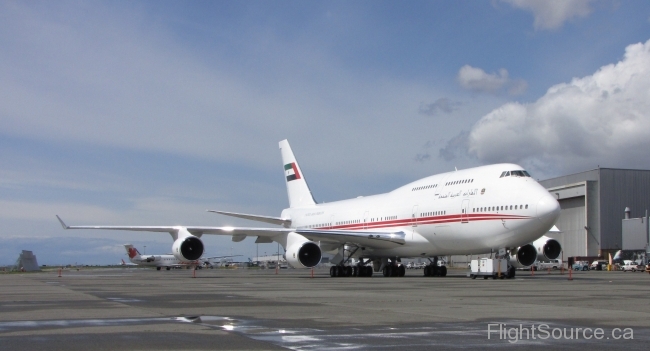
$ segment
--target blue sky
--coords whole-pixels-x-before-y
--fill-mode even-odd
[[[276,216],[288,205],[277,141],[288,138],[318,201],[329,201],[388,191],[418,178],[455,169],[503,161],[519,163],[540,179],[601,167],[650,168],[647,152],[650,138],[650,4],[646,1],[491,1],[282,1],[120,1],[90,2],[0,1],[0,216],[4,229],[0,236],[0,264],[12,264],[21,249],[33,249],[42,264],[118,262],[124,255],[123,243],[147,246],[147,252],[169,253],[172,242],[166,234],[62,230],[54,216],[59,213],[69,224],[194,225],[259,225],[205,213],[205,208]],[[206,237],[208,255],[237,254],[254,257],[256,246],[251,238],[237,244],[224,237]],[[259,245],[260,254],[275,252],[275,244]]]

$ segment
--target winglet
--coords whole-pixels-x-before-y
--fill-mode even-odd
[[[62,225],[63,229],[69,229],[70,227],[66,225],[62,219],[57,215],[56,216],[57,218],[61,225]]]

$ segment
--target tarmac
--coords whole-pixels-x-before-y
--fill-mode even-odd
[[[418,350],[511,349],[524,347],[529,350],[647,350],[650,339],[650,274],[598,271],[574,272],[570,281],[567,271],[535,272],[518,271],[515,280],[469,279],[464,269],[450,269],[447,277],[424,277],[422,270],[408,270],[405,277],[386,278],[377,274],[370,278],[330,278],[327,269],[316,269],[312,279],[310,270],[295,270],[223,269],[197,270],[195,279],[191,270],[161,270],[128,268],[88,268],[64,270],[60,278],[56,270],[37,273],[0,274],[0,350],[287,350],[327,350],[332,349],[371,350]]]

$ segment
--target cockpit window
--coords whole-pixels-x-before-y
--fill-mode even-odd
[[[531,177],[530,175],[527,171],[523,170],[514,170],[512,171],[506,171],[502,172],[500,178],[505,177],[513,176],[520,177]]]

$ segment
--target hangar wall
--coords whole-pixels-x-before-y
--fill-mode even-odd
[[[572,256],[604,256],[608,253],[613,253],[622,248],[622,223],[625,207],[630,207],[632,211],[632,217],[643,217],[646,209],[650,209],[650,170],[639,170],[604,168],[597,169],[541,181],[540,184],[547,188],[559,201],[561,208],[561,214],[556,226],[563,232],[551,235],[563,245],[565,259]]]

